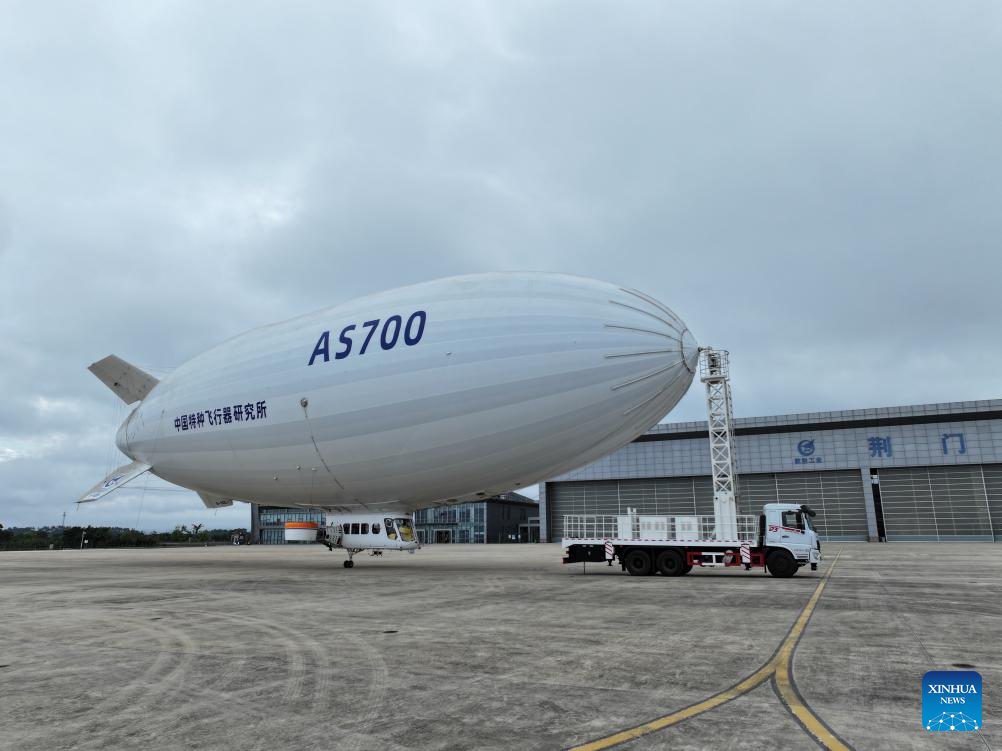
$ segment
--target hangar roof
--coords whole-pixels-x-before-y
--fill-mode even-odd
[[[893,425],[923,424],[985,420],[1002,420],[1002,399],[986,400],[820,412],[741,418],[734,419],[734,435],[750,435]],[[661,423],[637,438],[634,442],[677,440],[707,437],[708,430],[707,421]]]

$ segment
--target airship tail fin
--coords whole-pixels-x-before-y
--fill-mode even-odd
[[[134,461],[129,464],[117,468],[103,480],[95,485],[86,493],[78,499],[77,503],[83,503],[95,501],[143,474],[151,469],[151,465],[138,461]]]
[[[114,355],[110,355],[87,367],[91,372],[128,405],[141,400],[160,382],[156,378]]]

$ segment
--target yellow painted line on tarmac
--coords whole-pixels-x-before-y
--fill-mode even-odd
[[[813,736],[823,747],[832,751],[853,751],[850,747],[833,733],[818,716],[814,714],[798,692],[792,676],[792,662],[797,644],[837,562],[842,550],[841,548],[805,608],[800,615],[790,634],[781,646],[774,660],[776,664],[774,677],[776,690],[786,707],[807,732]]]
[[[572,747],[567,751],[600,751],[666,728],[706,712],[749,692],[771,677],[775,677],[777,689],[783,702],[802,726],[825,748],[835,751],[851,751],[850,747],[836,737],[810,709],[796,691],[792,678],[792,658],[797,644],[813,612],[841,554],[840,549],[788,634],[771,659],[756,671],[731,687],[702,701],[667,715],[596,740]]]
[[[769,678],[774,673],[774,663],[771,661],[760,669],[737,684],[703,701],[668,715],[606,737],[577,746],[572,747],[569,751],[596,751],[608,748],[668,727],[710,710],[748,692]]]

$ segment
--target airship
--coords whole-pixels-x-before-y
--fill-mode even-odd
[[[586,278],[553,273],[486,273],[445,278],[386,291],[243,333],[189,360],[161,380],[111,354],[88,368],[125,403],[136,405],[117,431],[116,445],[130,459],[78,500],[95,501],[147,472],[196,493],[210,509],[241,501],[324,510],[341,547],[351,550],[416,547],[408,518],[415,509],[493,496],[568,471],[622,447],[662,419],[686,393],[697,365],[698,347],[688,327],[668,306],[635,289]]]

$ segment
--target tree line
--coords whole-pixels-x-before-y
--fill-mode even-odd
[[[177,525],[172,532],[155,532],[149,533],[129,528],[92,526],[52,527],[16,527],[6,528],[0,523],[0,550],[25,550],[79,548],[83,540],[85,548],[155,547],[162,544],[177,543],[231,543],[236,538],[243,542],[249,541],[249,534],[245,528],[205,530],[201,524]]]

